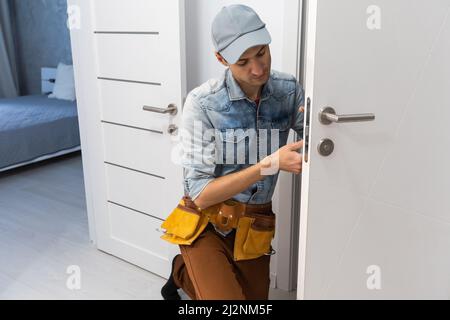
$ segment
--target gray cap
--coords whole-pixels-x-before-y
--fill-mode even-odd
[[[250,7],[243,5],[231,5],[222,8],[215,18],[212,24],[212,38],[215,49],[218,52],[226,59],[229,64],[235,64],[246,50],[252,47],[260,45],[265,45],[271,43],[271,37],[265,26],[255,11]]]

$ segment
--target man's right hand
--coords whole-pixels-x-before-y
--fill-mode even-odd
[[[303,140],[293,143],[287,144],[271,155],[266,157],[259,163],[239,171],[223,176],[216,178],[209,183],[207,185],[194,202],[199,207],[203,209],[226,200],[247,189],[252,185],[266,176],[275,174],[280,170],[298,174],[302,172],[302,157],[304,156],[297,151],[303,147]]]
[[[302,172],[302,154],[297,151],[303,147],[304,142],[305,141],[301,140],[294,143],[287,144],[271,155],[269,156],[272,167],[276,164],[278,164],[279,171],[280,170],[293,173],[298,174]]]

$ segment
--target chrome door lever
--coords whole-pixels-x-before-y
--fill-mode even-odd
[[[143,106],[143,110],[157,113],[165,114],[176,115],[178,111],[177,106],[174,104],[170,104],[166,109],[155,107],[147,106]]]
[[[359,114],[337,115],[335,111],[332,107],[324,107],[319,113],[319,120],[323,125],[328,125],[334,122],[335,123],[359,122],[366,121],[371,121],[375,120],[375,115],[371,113]]]

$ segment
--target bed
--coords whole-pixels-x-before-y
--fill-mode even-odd
[[[65,100],[51,99],[45,94],[24,96],[10,99],[0,99],[0,173],[5,171],[32,163],[80,150],[80,140],[76,102]],[[52,79],[43,79],[43,92],[52,87],[44,82],[52,83]],[[47,74],[54,72],[47,68]]]

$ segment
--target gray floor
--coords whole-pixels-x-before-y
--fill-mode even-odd
[[[80,152],[32,165],[0,174],[0,299],[161,299],[159,291],[165,279],[98,250],[90,242],[88,236],[88,226],[85,202],[81,156]],[[279,290],[271,290],[270,295],[271,299],[295,299],[295,292],[287,292]],[[80,289],[72,289],[73,279],[79,279]],[[72,268],[80,271],[80,277],[76,278]]]

